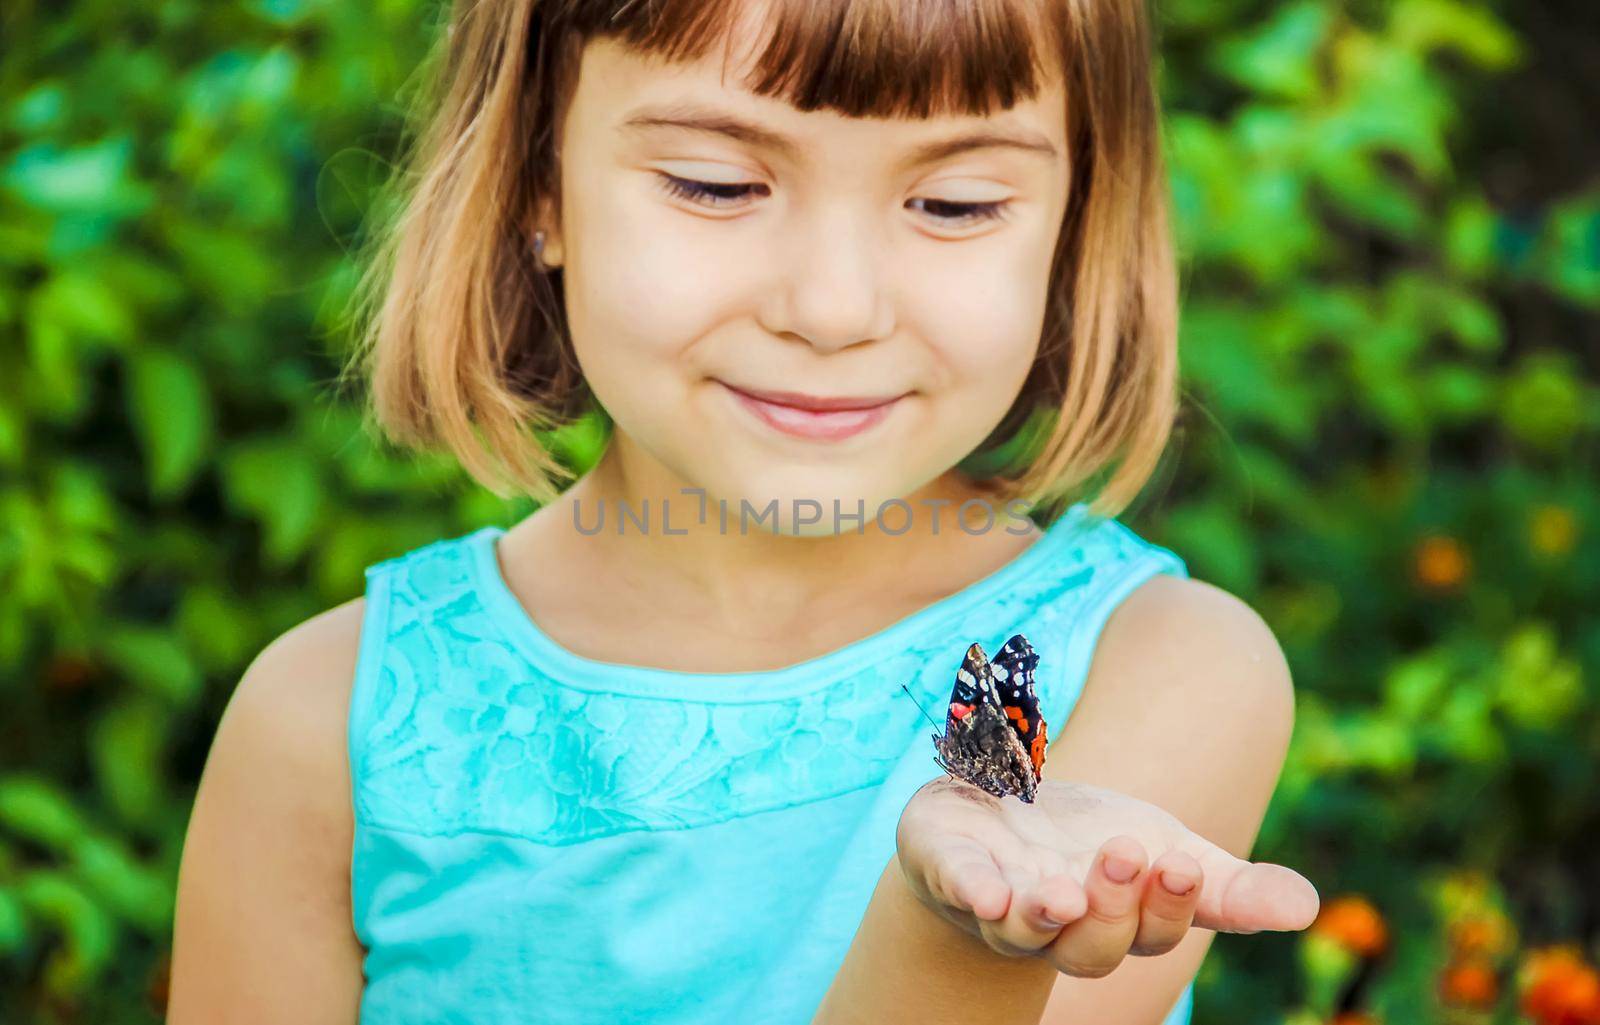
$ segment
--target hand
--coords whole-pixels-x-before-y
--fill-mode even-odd
[[[1069,976],[1100,977],[1110,973],[1127,956],[1153,956],[1173,949],[1192,925],[1223,932],[1306,929],[1316,917],[1320,899],[1310,881],[1284,866],[1243,861],[1195,833],[1159,807],[1101,787],[1043,780],[1032,805],[1015,797],[997,798],[955,777],[943,776],[919,788],[902,813],[897,830],[898,861],[911,889],[923,903],[1004,955],[1045,958]],[[1181,895],[1168,891],[1162,881],[1193,884]],[[1124,882],[1113,877],[1118,863],[1134,873]]]

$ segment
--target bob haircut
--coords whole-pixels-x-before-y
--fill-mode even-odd
[[[1092,498],[1096,514],[1120,514],[1153,474],[1170,435],[1177,408],[1177,295],[1148,15],[1138,0],[772,0],[759,57],[744,87],[806,111],[828,108],[848,116],[919,117],[954,112],[980,116],[1035,95],[1052,63],[1064,74],[1071,185],[1051,267],[1051,290],[1036,360],[1010,410],[959,468],[988,493],[1055,514],[1109,467],[1115,468]],[[586,41],[606,36],[647,55],[694,60],[723,41],[741,13],[739,0],[455,0],[442,38],[425,65],[424,87],[408,121],[406,162],[386,186],[390,215],[368,241],[375,247],[356,292],[357,344],[343,375],[370,378],[369,416],[399,445],[446,448],[481,483],[503,498],[521,492],[547,502],[574,476],[547,444],[548,433],[589,413],[609,423],[583,379],[568,336],[560,268],[545,269],[534,258],[530,224],[546,202],[560,210],[556,138]]]

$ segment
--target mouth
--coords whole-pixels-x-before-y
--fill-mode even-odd
[[[734,386],[719,380],[720,384],[747,410],[768,426],[790,436],[827,441],[838,440],[858,434],[883,421],[905,393],[870,396],[817,396],[799,393],[748,389]]]

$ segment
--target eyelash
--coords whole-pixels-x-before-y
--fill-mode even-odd
[[[726,195],[724,189],[744,196],[757,186],[750,183],[712,183],[683,178],[657,171],[663,186],[671,194],[695,202],[701,202],[706,199],[735,199],[739,197]],[[969,203],[941,200],[924,200],[929,204],[962,210],[956,217],[942,217],[938,218],[958,225],[1003,219],[1009,200]]]

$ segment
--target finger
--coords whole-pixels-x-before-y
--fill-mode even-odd
[[[1003,828],[986,830],[981,840],[967,840],[973,846],[982,851],[992,869],[992,873],[983,873],[983,886],[989,899],[972,911],[979,920],[999,921],[1009,914],[1015,882],[1029,882],[1025,876],[1018,877],[1016,866],[1025,862],[1028,848],[1012,831]],[[999,878],[998,887],[992,883],[995,877]],[[1003,799],[1017,801],[1015,797]]]
[[[973,840],[963,838],[951,841],[935,860],[931,890],[950,907],[970,912],[979,919],[996,919],[1005,915],[1010,901],[1010,888],[990,853],[984,846]]]
[[[1052,849],[1028,845],[1025,859],[1021,862],[1002,865],[1002,871],[1012,889],[1011,904],[1004,918],[989,925],[984,937],[995,949],[1014,956],[1035,955],[1057,937],[1064,924],[1081,918],[1087,907],[1087,899],[1080,884],[1069,873],[1065,858]]]
[[[1196,834],[1191,834],[1192,839],[1186,848],[1200,864],[1204,877],[1193,925],[1222,932],[1249,933],[1266,930],[1287,931],[1305,929],[1315,920],[1320,906],[1320,899],[1314,886],[1304,876],[1284,866],[1271,863],[1254,863],[1240,859]]]
[[[1167,851],[1151,866],[1141,909],[1139,928],[1128,953],[1137,956],[1153,956],[1166,953],[1178,945],[1190,928],[1199,896],[1203,875],[1200,865],[1193,857],[1181,851]]]
[[[995,950],[1011,956],[1029,956],[1049,941],[1049,936],[1032,936],[1028,923],[1023,920],[1021,906],[1016,897],[1032,888],[1036,881],[1036,871],[1014,858],[1000,862],[1000,869],[1011,894],[1006,913],[995,920],[978,922],[984,940]]]
[[[969,911],[980,920],[993,920],[1004,916],[1009,906],[1011,891],[992,860],[986,863],[972,862],[957,868],[953,891],[959,906]]]
[[[1090,871],[1085,888],[1088,907],[1083,917],[1063,928],[1059,936],[1047,947],[1044,955],[1064,974],[1097,979],[1109,974],[1126,956],[1140,926],[1140,910],[1147,860],[1143,846],[1131,836],[1119,835],[1103,844]]]
[[[1054,938],[1063,923],[1046,914],[1046,904],[1061,905],[1053,909],[1061,914],[1080,914],[1085,903],[1072,892],[1082,888],[1069,878],[1065,881],[1051,877],[1068,876],[1066,859],[1053,847],[1026,841],[1015,827],[1028,821],[1030,809],[1013,795],[999,800],[1001,818],[1012,827],[995,837],[991,850],[1011,891],[1011,902],[1004,917],[994,922],[984,936],[995,949],[1015,955],[1035,953]]]
[[[1055,938],[1063,927],[1082,919],[1088,910],[1088,896],[1082,884],[1065,871],[1056,871],[1038,876],[1033,886],[1013,896],[1013,908],[1017,909],[1019,922],[1026,923],[1029,929],[1042,937],[1042,943],[1030,944],[1036,950]]]
[[[1038,881],[1033,889],[1022,895],[1014,895],[1013,900],[1023,902],[1025,912],[1044,929],[1054,934],[1063,926],[1079,919],[1088,911],[1087,896],[1074,868],[1066,856],[1054,847],[1029,845],[1039,869]]]

